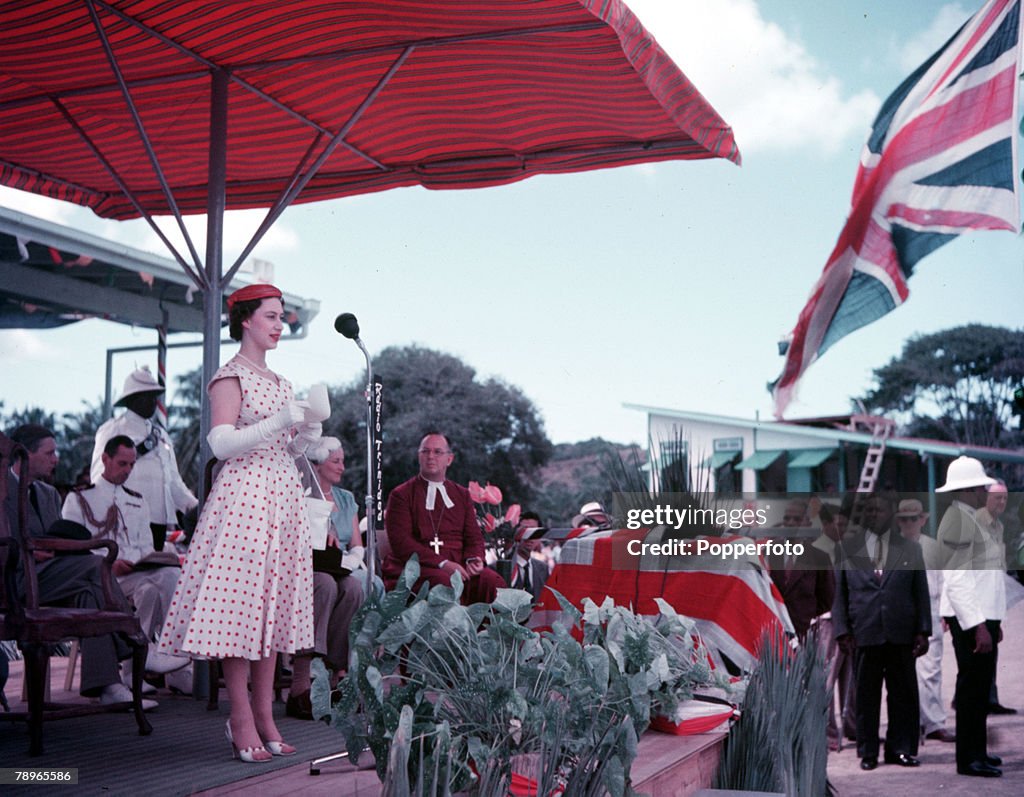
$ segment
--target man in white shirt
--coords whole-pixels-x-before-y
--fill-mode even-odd
[[[98,482],[103,472],[102,454],[109,440],[114,436],[123,435],[130,437],[137,451],[137,462],[126,484],[127,488],[143,495],[149,508],[154,547],[158,550],[162,550],[166,532],[178,526],[178,513],[185,513],[197,506],[198,501],[181,479],[172,443],[166,431],[153,420],[159,397],[164,391],[148,369],[144,367],[131,372],[125,382],[122,394],[114,406],[125,406],[126,412],[105,422],[97,431],[92,459],[91,480],[94,484]]]
[[[989,485],[987,489],[985,505],[977,510],[976,518],[981,529],[987,533],[990,539],[1002,549],[1005,562],[1005,528],[1001,518],[1006,511],[1008,499],[1008,491],[1004,481],[997,479],[995,484]],[[999,702],[997,685],[994,678],[990,692],[988,714],[1007,715],[1017,714],[1016,709],[1006,707]],[[998,667],[998,655],[995,666]]]
[[[131,438],[119,434],[108,441],[101,455],[103,471],[94,485],[68,494],[61,515],[86,527],[94,537],[110,539],[118,544],[118,557],[112,565],[112,570],[124,594],[134,605],[143,631],[153,643],[158,639],[180,575],[180,567],[157,563],[150,526],[150,511],[144,496],[125,486],[136,462],[136,447]],[[189,658],[160,653],[152,645],[146,659],[147,672],[165,673],[189,664]],[[167,552],[165,556],[169,562],[176,559],[175,554]]]
[[[939,605],[943,580],[939,544],[935,539],[922,533],[929,516],[925,511],[921,501],[916,499],[904,499],[899,502],[896,518],[897,528],[903,537],[920,545],[925,564],[931,610],[933,632],[930,638],[927,652],[916,660],[922,731],[925,739],[951,743],[955,741],[954,735],[945,729],[946,714],[941,695],[942,677],[943,633]]]
[[[950,629],[958,666],[956,693],[956,761],[958,774],[982,777],[1000,777],[1001,758],[988,754],[986,722],[990,689],[994,678],[997,646],[1002,636],[1001,623],[1006,611],[1003,545],[978,524],[976,513],[986,502],[988,486],[996,481],[987,476],[978,460],[962,456],[950,464],[945,484],[935,491],[954,493],[954,499],[942,519],[938,532],[945,572],[939,610]]]

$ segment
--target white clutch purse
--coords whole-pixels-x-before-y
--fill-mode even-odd
[[[327,546],[327,538],[331,511],[333,506],[331,502],[311,496],[306,496],[305,500],[311,529],[312,545],[313,550],[325,550]]]

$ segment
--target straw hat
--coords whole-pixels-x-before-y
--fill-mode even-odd
[[[573,519],[571,524],[575,527],[579,527],[583,525],[597,525],[608,522],[608,515],[601,503],[596,501],[585,503],[581,508],[579,512]]]
[[[960,456],[950,464],[947,471],[946,482],[943,486],[936,489],[937,493],[951,492],[995,484],[996,480],[986,475],[984,469],[978,460],[967,456]]]
[[[157,394],[164,393],[165,389],[161,387],[146,365],[134,371],[126,378],[121,397],[115,402],[115,406],[123,406],[126,399],[134,395],[145,394]]]
[[[895,517],[918,517],[924,513],[924,509],[922,504],[919,500],[913,499],[904,499],[899,502],[898,508]]]

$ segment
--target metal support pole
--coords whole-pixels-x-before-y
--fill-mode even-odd
[[[208,219],[205,272],[206,276],[204,323],[202,385],[208,385],[219,367],[219,353],[221,329],[221,311],[223,300],[222,270],[223,264],[223,227],[226,197],[227,108],[229,77],[225,70],[212,70],[211,75],[211,92],[209,172],[207,212]],[[211,428],[211,416],[209,402],[204,393],[201,393],[201,460],[199,493],[202,499],[206,492],[205,475],[205,464],[212,455],[206,439]]]
[[[365,508],[366,506],[367,531],[365,545],[367,551],[366,560],[368,575],[367,583],[370,590],[374,589],[374,578],[376,571],[376,517],[373,484],[374,462],[374,383],[371,359],[368,351],[360,338],[356,337],[355,342],[363,353],[366,361],[367,380],[366,389],[366,423],[367,453],[366,466],[367,470]]]
[[[222,268],[223,264],[223,226],[226,203],[226,185],[228,75],[225,70],[218,69],[211,71],[211,92],[207,219],[207,238],[205,272],[203,348],[202,385],[208,385],[219,367],[219,355],[221,328],[221,311],[223,300]],[[205,392],[201,390],[199,499],[201,507],[207,491],[205,463],[213,456],[207,440],[212,423],[210,404]],[[210,667],[193,666],[193,694],[197,700],[206,698],[209,693]]]
[[[166,402],[167,338],[169,322],[169,312],[165,307],[161,307],[162,317],[161,323],[157,328],[158,339],[157,356],[157,380],[164,393],[160,394],[157,401],[156,420],[164,429],[168,429],[168,411]]]
[[[929,533],[933,538],[937,537],[937,530],[938,526],[936,490],[937,484],[935,459],[934,455],[928,454],[923,454],[921,458],[925,459],[927,465],[929,528]]]

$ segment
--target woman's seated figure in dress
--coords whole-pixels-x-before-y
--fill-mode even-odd
[[[358,507],[352,493],[339,487],[344,470],[344,451],[339,440],[333,437],[323,437],[305,453],[312,465],[310,492],[314,499],[320,499],[329,504],[329,514],[322,513],[327,525],[325,552],[314,551],[314,650],[295,656],[292,666],[292,685],[286,707],[287,715],[302,719],[312,719],[310,695],[311,680],[310,665],[313,656],[321,656],[332,675],[332,687],[348,667],[349,632],[353,616],[364,601],[366,574],[363,558],[364,552],[358,527]],[[311,511],[311,519],[315,526],[317,513]],[[313,528],[314,546],[318,531]]]

